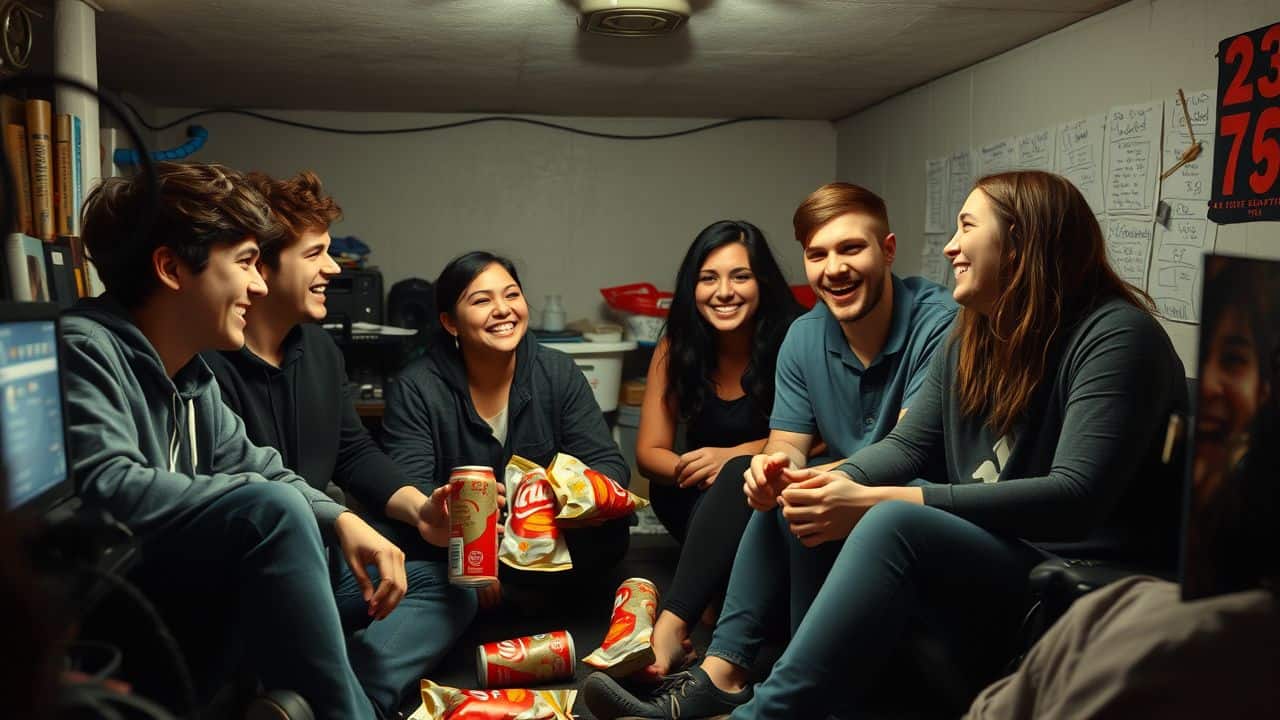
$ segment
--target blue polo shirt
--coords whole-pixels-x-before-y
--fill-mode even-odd
[[[883,349],[870,365],[865,367],[850,348],[838,322],[822,302],[793,322],[778,353],[775,400],[770,420],[770,429],[820,436],[828,445],[827,457],[848,457],[859,449],[885,437],[896,424],[901,409],[907,407],[927,376],[930,358],[949,331],[958,308],[948,289],[920,277],[899,278],[895,274],[892,278],[894,294],[890,330]]]

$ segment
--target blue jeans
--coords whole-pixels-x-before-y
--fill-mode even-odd
[[[417,691],[418,681],[436,667],[477,613],[477,595],[474,589],[449,585],[447,566],[442,562],[411,560],[405,563],[409,590],[398,605],[385,619],[370,622],[362,592],[346,562],[335,568],[334,594],[344,629],[348,632],[347,652],[354,672],[365,692],[383,717],[392,717],[409,690]],[[379,578],[376,568],[368,568],[370,578],[376,588]]]
[[[857,705],[878,682],[878,672],[902,647],[910,631],[925,627],[947,650],[949,656],[966,669],[998,667],[1006,644],[1015,632],[1025,596],[1028,572],[1045,555],[1019,540],[999,537],[944,510],[903,502],[885,502],[869,510],[845,541],[828,543],[816,550],[835,553],[827,575],[818,585],[793,590],[792,640],[766,680],[757,686],[753,700],[734,711],[732,718],[824,717],[830,712],[855,717]],[[748,667],[760,632],[749,627],[759,611],[736,607],[751,600],[745,593],[771,586],[772,592],[758,596],[776,601],[783,584],[776,576],[777,562],[786,546],[774,534],[772,555],[766,558],[750,557],[745,535],[729,585],[735,608],[718,623],[709,653]],[[808,585],[819,575],[820,562],[811,562],[791,577],[791,585]],[[789,534],[778,510],[761,516],[772,516],[773,528]],[[739,642],[732,633],[746,631],[747,642]],[[751,522],[768,530],[768,519]]]
[[[299,490],[281,482],[257,482],[238,487],[153,532],[144,543],[137,581],[170,619],[176,615],[186,654],[218,653],[220,648],[236,647],[238,658],[267,688],[291,689],[305,697],[319,720],[372,718],[376,715],[349,662],[341,623],[332,588],[324,546],[314,514]]]

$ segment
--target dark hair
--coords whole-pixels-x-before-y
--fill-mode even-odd
[[[147,199],[145,175],[130,179],[115,177],[107,179],[87,196],[84,212],[83,242],[108,292],[126,307],[139,306],[159,285],[151,266],[151,256],[157,247],[168,247],[197,274],[206,268],[211,246],[239,242],[249,236],[261,242],[274,241],[283,230],[263,197],[239,172],[218,164],[158,162],[154,167],[160,207],[155,223],[144,238],[133,231],[144,212]]]
[[[984,176],[974,186],[987,196],[1000,226],[1003,256],[999,273],[1002,290],[989,316],[962,308],[952,333],[959,344],[959,360],[954,383],[963,414],[974,417],[985,413],[987,426],[998,436],[1007,435],[1029,406],[1062,331],[1105,302],[1116,297],[1150,313],[1155,307],[1149,295],[1122,280],[1110,266],[1100,227],[1084,197],[1072,183],[1059,175],[1038,171],[1021,171]]]
[[[247,179],[267,200],[275,217],[283,226],[283,233],[277,238],[260,242],[260,258],[269,268],[278,269],[280,252],[298,241],[304,232],[324,232],[335,222],[342,217],[342,210],[333,198],[324,192],[320,179],[313,171],[306,170],[289,179],[277,180],[265,174],[256,172],[248,174]]]
[[[495,263],[503,267],[511,276],[517,285],[523,288],[515,267],[511,260],[487,251],[472,251],[456,257],[447,264],[438,277],[435,283],[435,303],[438,312],[446,313],[452,318],[456,319],[456,305],[463,293],[473,280],[483,272],[486,268]]]
[[[817,230],[836,218],[852,213],[867,215],[878,223],[878,239],[881,243],[888,234],[889,224],[886,205],[883,199],[873,192],[860,186],[842,182],[836,182],[823,185],[808,196],[799,206],[793,216],[793,228],[797,242],[806,247]]]
[[[792,294],[762,232],[756,226],[744,221],[718,221],[701,231],[690,246],[677,273],[674,293],[665,331],[668,347],[666,401],[677,410],[682,420],[690,420],[699,414],[709,392],[715,393],[711,379],[718,361],[714,331],[698,310],[695,293],[702,266],[712,252],[731,243],[741,243],[746,248],[751,268],[759,288],[759,303],[753,319],[754,328],[750,360],[742,382],[744,390],[751,395],[754,407],[767,416],[771,410],[774,397],[774,376],[777,352],[791,322],[805,310]]]
[[[1223,257],[1210,257],[1206,259],[1205,276],[1209,279],[1204,290],[1201,324],[1201,353],[1198,366],[1202,372],[1208,358],[1213,335],[1228,312],[1236,311],[1252,335],[1260,381],[1267,381],[1267,360],[1265,353],[1272,332],[1267,311],[1275,289],[1266,274],[1267,269],[1260,264]]]

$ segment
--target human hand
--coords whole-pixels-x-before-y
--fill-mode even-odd
[[[687,452],[680,456],[675,469],[676,475],[676,484],[682,488],[696,487],[700,490],[704,490],[710,487],[714,483],[724,464],[731,456],[731,450],[727,448],[704,447]]]
[[[502,597],[500,580],[495,579],[488,585],[477,589],[477,595],[480,608],[485,609],[489,609],[494,608],[501,604]]]
[[[376,620],[384,619],[398,604],[407,590],[407,580],[403,552],[352,512],[344,512],[337,519],[334,529],[347,563],[361,588],[364,599],[368,605],[368,614]],[[375,591],[366,569],[371,564],[379,570],[380,582]]]
[[[448,502],[451,492],[451,485],[446,483],[424,498],[416,514],[416,526],[422,538],[430,544],[439,547],[447,547],[451,527]],[[502,510],[506,507],[505,484],[497,481],[497,505],[499,509],[499,521],[497,525],[498,534],[502,535],[505,529],[501,517]]]
[[[783,470],[790,467],[790,457],[780,451],[770,454],[758,454],[752,457],[749,469],[744,472],[744,492],[751,507],[760,511],[768,511],[778,504],[778,495],[785,486]]]
[[[779,495],[783,516],[788,522],[791,532],[807,547],[813,547],[825,542],[846,538],[863,514],[880,500],[873,489],[856,483],[847,474],[836,471],[820,471],[812,469],[787,470],[782,471],[789,482]]]

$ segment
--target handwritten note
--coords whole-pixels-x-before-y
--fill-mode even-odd
[[[1052,171],[1054,162],[1055,136],[1053,130],[1047,128],[1021,136],[1017,140],[1018,150],[1016,164],[1017,168],[1023,170],[1033,170]]]
[[[948,159],[948,223],[953,223],[969,194],[975,179],[973,153],[969,150],[964,150],[952,154]]]
[[[925,233],[921,259],[921,275],[926,278],[944,286],[950,286],[954,284],[953,277],[949,261],[943,254],[943,249],[950,239],[950,235]]]
[[[1152,246],[1154,224],[1152,220],[1117,217],[1108,217],[1107,229],[1105,234],[1108,256],[1113,268],[1122,279],[1139,288],[1145,288],[1147,280],[1149,262]]]
[[[1147,288],[1157,305],[1158,312],[1167,319],[1180,322],[1199,323],[1201,314],[1200,295],[1201,268],[1204,254],[1215,250],[1217,226],[1206,218],[1207,204],[1201,199],[1166,199],[1171,208],[1169,228],[1156,227],[1155,242]]]
[[[1080,190],[1096,215],[1106,211],[1103,199],[1102,166],[1106,118],[1106,114],[1100,114],[1062,124],[1057,127],[1054,168],[1056,172],[1068,178]]]
[[[978,155],[979,159],[977,177],[1014,170],[1017,160],[1018,144],[1017,139],[1013,137],[1007,137],[979,147]]]
[[[947,171],[948,165],[946,157],[926,160],[926,192],[925,233],[945,232],[954,223],[954,219],[949,216],[949,204],[947,198]]]
[[[1207,203],[1211,195],[1214,152],[1216,90],[1204,90],[1185,94],[1195,139],[1202,144],[1201,153],[1196,160],[1184,165],[1163,181],[1160,194],[1162,199],[1174,198],[1199,200]],[[1165,102],[1165,134],[1162,169],[1166,171],[1178,163],[1182,155],[1191,145],[1191,134],[1187,132],[1186,117],[1176,95]],[[1203,210],[1199,216],[1206,216]]]
[[[1104,200],[1107,213],[1120,213],[1152,218],[1155,212],[1158,159],[1160,150],[1163,119],[1163,102],[1157,101],[1150,103],[1116,107],[1108,111],[1106,132],[1107,144]]]

